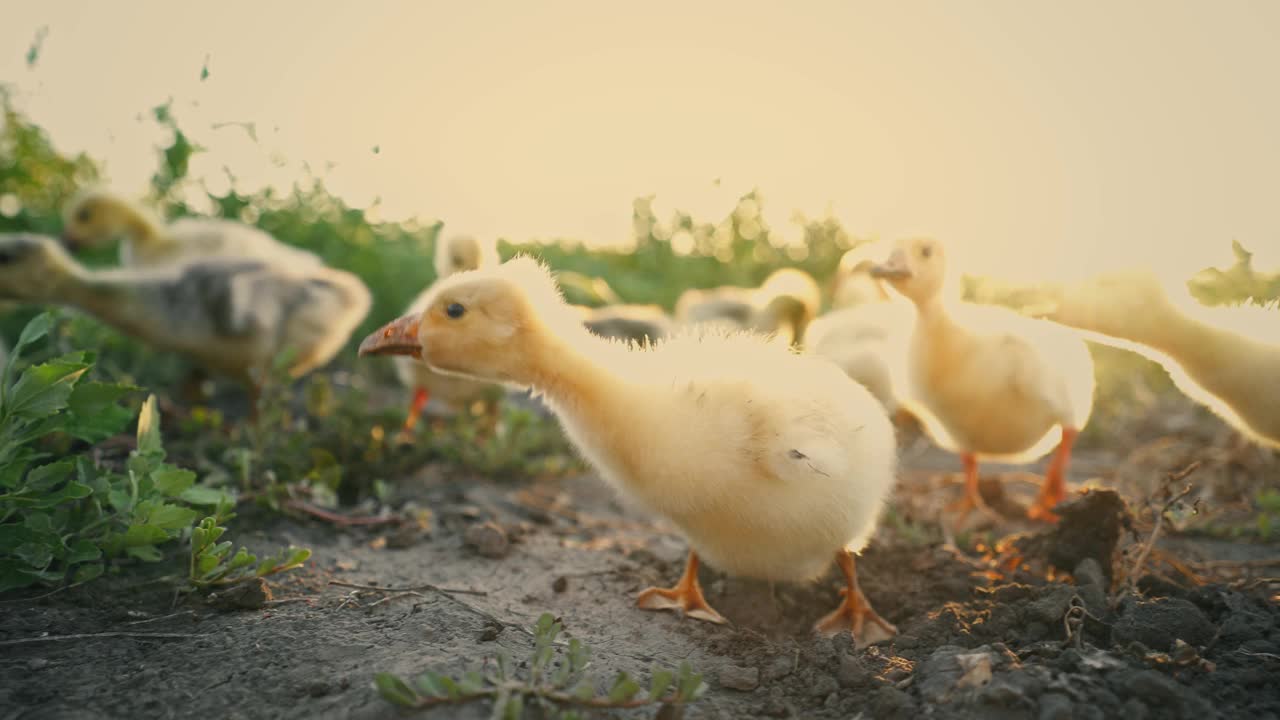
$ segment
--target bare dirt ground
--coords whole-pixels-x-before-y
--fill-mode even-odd
[[[431,465],[401,482],[400,494],[433,513],[426,531],[350,530],[249,512],[233,523],[234,538],[260,551],[291,543],[314,549],[310,564],[273,582],[274,601],[252,609],[225,609],[172,593],[172,583],[109,579],[40,599],[16,598],[0,603],[0,718],[391,718],[401,714],[372,689],[373,673],[461,672],[504,649],[525,658],[533,642],[527,628],[545,610],[561,618],[568,634],[593,647],[593,674],[603,684],[619,669],[646,680],[652,668],[688,661],[706,677],[709,692],[684,712],[688,718],[1165,718],[1280,718],[1280,556],[1280,545],[1226,541],[1163,522],[1163,537],[1138,564],[1154,526],[1152,513],[1142,512],[1169,474],[1193,458],[1203,463],[1190,477],[1201,518],[1230,509],[1223,486],[1276,484],[1276,456],[1241,444],[1228,431],[1181,425],[1173,415],[1160,427],[1134,430],[1122,453],[1086,443],[1071,471],[1074,486],[1117,487],[1135,512],[1110,491],[1092,491],[1073,501],[1056,529],[1024,524],[1015,513],[1036,489],[1019,473],[989,468],[983,494],[1007,517],[992,531],[962,532],[952,545],[940,531],[935,509],[953,496],[958,461],[915,441],[904,443],[902,484],[879,534],[859,563],[863,586],[876,608],[901,631],[891,642],[858,650],[847,638],[817,639],[808,628],[839,601],[836,572],[809,586],[744,582],[703,568],[707,597],[733,624],[718,626],[634,608],[633,597],[646,585],[669,585],[679,574],[685,548],[678,535],[625,507],[593,476],[541,481],[468,477]],[[421,717],[489,717],[483,703],[432,710]],[[378,593],[336,583],[414,589]]]

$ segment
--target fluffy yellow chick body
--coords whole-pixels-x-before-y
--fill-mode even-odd
[[[1029,514],[1052,520],[1051,507],[1065,497],[1065,473],[1074,437],[1086,424],[1092,408],[1094,381],[1092,359],[1082,338],[1067,328],[1045,321],[1026,318],[1003,308],[948,302],[943,293],[946,265],[945,248],[938,242],[926,239],[909,239],[897,243],[889,261],[874,271],[915,304],[917,317],[908,346],[906,402],[933,440],[943,447],[962,454],[966,468],[966,496],[960,508],[982,507],[978,493],[977,458],[982,457],[1017,462],[1035,460],[1057,445],[1059,450],[1049,469],[1041,496]]]
[[[696,582],[697,555],[704,556],[720,569],[736,575],[773,580],[808,580],[820,575],[835,555],[850,577],[850,603],[824,622],[826,629],[874,615],[857,589],[852,557],[869,539],[894,479],[895,451],[892,426],[872,396],[825,360],[794,354],[753,334],[688,331],[644,349],[595,337],[582,326],[580,315],[564,304],[550,275],[535,262],[521,258],[489,271],[460,274],[439,284],[422,314],[405,317],[366,339],[361,352],[414,352],[433,368],[536,390],[558,416],[571,440],[611,485],[644,507],[671,520],[688,537],[691,547],[690,569],[675,589],[645,591],[638,602],[650,609],[681,608],[702,619],[721,620],[702,598]]]
[[[1102,335],[1092,339],[1133,350],[1163,365],[1181,391],[1208,407],[1233,426],[1261,443],[1280,448],[1280,314],[1275,310],[1255,307],[1205,308],[1184,293],[1174,293],[1149,271],[1131,271],[1101,276],[1070,287],[1054,289],[1051,302],[1056,308],[1047,316],[1060,323]]]
[[[91,271],[76,263],[55,239],[31,235],[0,235],[0,296],[30,302],[46,302],[76,307],[160,349],[185,353],[209,368],[247,382],[255,388],[272,363],[286,350],[294,353],[289,370],[295,378],[331,360],[366,314],[372,302],[368,290],[355,275],[319,266],[285,269],[250,260],[213,259],[174,266],[133,270],[121,269]]]
[[[240,223],[222,219],[182,218],[166,225],[146,209],[104,191],[95,189],[80,193],[65,209],[63,239],[70,248],[102,246],[120,238],[119,254],[121,266],[142,268],[156,267],[212,257],[251,259],[292,267],[323,265],[316,255],[284,244],[259,229]]]

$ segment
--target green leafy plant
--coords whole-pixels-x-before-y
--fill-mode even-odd
[[[310,558],[311,550],[291,546],[261,560],[242,546],[232,555],[233,544],[229,541],[219,541],[227,529],[220,524],[232,518],[233,514],[226,513],[227,507],[220,507],[217,514],[205,518],[192,529],[189,575],[189,581],[194,588],[206,589],[221,585],[230,585],[254,578],[261,578],[299,567]]]
[[[1259,492],[1256,499],[1258,510],[1256,524],[1259,537],[1263,540],[1270,540],[1274,534],[1280,531],[1280,491],[1272,489],[1266,489]]]
[[[100,575],[112,559],[127,558],[150,562],[163,558],[158,547],[185,534],[198,514],[192,506],[215,505],[225,497],[220,491],[195,485],[195,473],[165,463],[155,399],[149,397],[138,416],[137,446],[121,472],[99,467],[87,455],[68,452],[77,442],[91,445],[120,434],[132,419],[134,413],[119,402],[136,388],[85,380],[94,360],[92,354],[84,352],[65,353],[16,373],[25,351],[49,334],[56,324],[53,314],[38,315],[23,331],[0,378],[0,518],[0,591],[41,583],[82,582]]]
[[[1208,268],[1196,274],[1188,283],[1189,289],[1198,300],[1209,305],[1231,305],[1251,302],[1258,305],[1276,307],[1280,302],[1280,271],[1261,271],[1253,267],[1253,254],[1236,241],[1232,242],[1234,263],[1226,269]]]
[[[628,709],[654,705],[679,707],[695,701],[706,689],[703,679],[685,662],[676,671],[659,669],[652,673],[647,691],[626,672],[619,673],[603,692],[585,674],[590,664],[591,650],[576,639],[569,639],[566,652],[556,656],[557,639],[564,627],[550,613],[544,613],[533,626],[534,648],[528,661],[519,665],[529,669],[520,672],[505,650],[479,671],[468,671],[457,678],[429,671],[411,683],[393,674],[381,673],[374,677],[375,687],[384,699],[403,708],[420,709],[488,700],[493,704],[493,717],[505,720],[519,720],[528,706],[536,706],[542,714],[567,720],[583,717],[584,712]]]

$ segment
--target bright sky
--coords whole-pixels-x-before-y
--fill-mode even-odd
[[[323,168],[331,188],[359,207],[380,196],[382,218],[439,217],[454,231],[521,239],[564,236],[613,242],[629,236],[632,197],[656,193],[660,215],[677,206],[718,221],[741,194],[759,186],[773,227],[793,234],[792,210],[820,216],[829,206],[856,235],[926,233],[947,241],[974,272],[1040,279],[1135,263],[1185,275],[1209,263],[1229,263],[1232,237],[1280,266],[1280,2],[1135,0],[932,2],[645,2],[336,2],[100,3],[24,0],[7,4],[0,30],[0,77],[19,88],[19,102],[67,151],[86,150],[104,161],[117,188],[141,194],[162,133],[136,116],[171,96],[182,128],[213,151],[193,163],[215,191],[225,187],[224,164],[248,190],[265,183],[289,184],[303,162]],[[37,66],[27,69],[24,53],[41,26],[49,28]],[[226,120],[257,123],[260,146],[235,127],[210,128]],[[198,79],[207,55],[209,78]]]

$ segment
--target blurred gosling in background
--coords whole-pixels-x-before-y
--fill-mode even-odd
[[[757,289],[728,286],[709,289],[690,289],[681,295],[676,304],[676,320],[681,324],[717,325],[737,329],[746,329],[775,334],[779,341],[794,346],[799,346],[809,325],[818,313],[821,301],[821,292],[816,282],[805,272],[790,267],[774,271]]]
[[[299,267],[322,265],[321,260],[314,254],[284,244],[257,228],[231,220],[200,218],[182,218],[165,225],[146,208],[99,189],[89,189],[78,194],[64,209],[63,241],[72,250],[101,247],[118,240],[120,264],[127,267],[154,267],[214,256],[237,258],[250,258],[270,263]]]
[[[1078,284],[1050,289],[1048,319],[1104,336],[1089,338],[1134,351],[1162,364],[1180,390],[1253,439],[1273,447],[1280,447],[1280,313],[1275,309],[1250,306],[1212,308],[1201,305],[1184,290],[1169,288],[1149,271],[1127,271],[1098,276]]]
[[[622,304],[597,308],[582,308],[584,323],[591,332],[601,337],[612,338],[640,345],[650,345],[669,336],[675,327],[670,317],[658,305]]]
[[[1029,319],[1006,308],[954,301],[944,290],[948,271],[945,245],[929,238],[912,238],[897,242],[887,261],[872,271],[916,305],[917,317],[907,351],[907,398],[913,413],[936,444],[961,455],[965,468],[965,495],[954,507],[965,513],[974,508],[987,510],[979,493],[978,458],[985,457],[1023,463],[1038,459],[1056,444],[1058,449],[1049,465],[1039,498],[1028,510],[1029,517],[1055,522],[1053,507],[1066,498],[1066,474],[1074,441],[1091,414],[1095,381],[1092,358],[1082,338],[1072,330],[1046,321]]]
[[[871,275],[875,264],[866,255],[881,249],[863,247],[845,254],[833,282],[833,310],[816,319],[809,327],[804,338],[804,350],[832,361],[850,377],[871,391],[891,416],[907,412],[900,401],[905,385],[907,347],[915,321],[915,312],[910,303],[901,298],[891,298],[881,280]]]
[[[254,260],[213,258],[181,265],[139,269],[90,270],[77,263],[54,238],[35,235],[0,235],[0,298],[76,307],[160,350],[186,354],[208,368],[235,378],[249,387],[255,411],[260,390],[273,364],[286,352],[292,353],[288,371],[295,379],[328,362],[338,352],[371,308],[371,293],[355,275],[318,265],[284,268]]]

